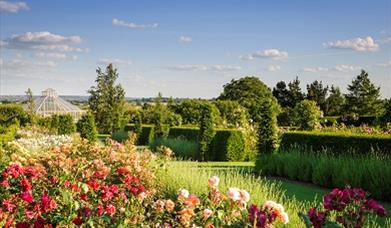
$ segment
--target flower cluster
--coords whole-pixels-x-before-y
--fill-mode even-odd
[[[303,219],[311,223],[306,225],[310,227],[320,228],[327,223],[337,223],[341,224],[345,227],[363,227],[365,223],[365,216],[370,213],[372,213],[382,217],[386,216],[386,211],[383,206],[376,202],[375,200],[367,198],[367,193],[363,190],[359,188],[350,188],[340,189],[336,188],[323,197],[323,204],[324,210],[318,210],[315,208],[311,208],[306,215],[302,215]],[[336,213],[336,221],[329,221],[329,217],[332,212]]]
[[[179,189],[177,193],[177,197],[175,201],[168,199],[160,199],[155,201],[150,213],[150,218],[155,227],[205,227],[210,228],[230,226],[245,227],[270,227],[278,216],[284,224],[288,223],[288,216],[281,205],[268,200],[262,209],[262,212],[271,216],[268,220],[262,222],[262,226],[254,220],[259,221],[260,214],[254,210],[254,205],[248,211],[247,204],[250,199],[250,194],[245,190],[233,187],[229,188],[226,195],[219,190],[220,179],[216,176],[211,176],[208,181],[209,190],[208,194],[200,197],[191,193],[186,189]]]
[[[266,201],[263,205],[263,206],[259,208],[255,205],[254,204],[250,206],[249,213],[249,220],[253,227],[262,228],[270,227],[270,223],[271,224],[277,219],[275,218],[279,218],[282,224],[287,224],[289,221],[289,217],[284,208],[281,204],[276,203],[273,201]]]

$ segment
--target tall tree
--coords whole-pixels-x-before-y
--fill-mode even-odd
[[[296,104],[303,100],[304,100],[304,95],[301,91],[300,84],[300,80],[299,82],[298,75],[293,81],[288,83],[289,90],[291,98],[290,104],[289,106],[293,108],[294,108]]]
[[[101,68],[96,69],[97,74],[96,85],[91,87],[88,91],[90,95],[88,102],[90,108],[94,116],[99,132],[104,133],[111,133],[115,130],[120,128],[121,122],[123,115],[124,106],[125,102],[125,92],[121,85],[116,83],[118,76],[117,69],[114,69],[112,64],[108,64],[104,73]]]
[[[278,101],[282,108],[283,107],[289,107],[292,101],[291,101],[292,99],[291,94],[287,87],[286,83],[283,81],[281,81],[276,84],[276,87],[273,88],[273,95]]]
[[[315,81],[308,85],[307,83],[307,99],[315,101],[322,111],[325,112],[326,108],[326,99],[328,91],[328,86],[324,87],[323,86],[322,81],[315,80]]]
[[[368,73],[364,70],[361,70],[361,73],[354,79],[350,85],[348,85],[348,89],[349,93],[345,95],[346,101],[346,109],[351,113],[356,113],[360,115],[377,115],[381,114],[382,110],[382,105],[379,99],[380,95],[380,87],[377,87],[370,81]]]
[[[35,104],[33,96],[33,93],[31,89],[29,87],[25,93],[27,97],[27,106],[28,114],[30,121],[30,123],[34,124],[35,122]]]
[[[344,97],[341,92],[339,88],[340,87],[334,87],[334,85],[332,85],[330,89],[330,93],[326,100],[326,109],[325,111],[326,115],[333,116],[341,115],[342,113],[343,106],[345,101]]]

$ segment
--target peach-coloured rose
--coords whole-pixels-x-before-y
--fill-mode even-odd
[[[234,201],[236,201],[240,199],[240,190],[237,188],[229,188],[228,193],[227,192],[228,197]]]
[[[220,179],[219,178],[218,176],[212,176],[208,181],[209,187],[213,188],[217,188],[219,184]]]
[[[280,218],[282,223],[285,224],[289,223],[289,218],[287,213],[286,212],[282,212]]]
[[[186,202],[184,202],[187,206],[194,207],[200,204],[200,200],[196,195],[192,194],[184,201]]]
[[[165,204],[165,208],[168,209],[166,210],[170,212],[174,210],[175,204],[172,200],[168,199],[170,200],[166,200]]]
[[[178,212],[179,216],[180,219],[182,223],[188,223],[193,215],[194,215],[194,213],[193,209],[185,208],[183,209],[182,210]]]
[[[165,206],[165,202],[161,200],[157,200],[154,205],[156,209],[157,212],[163,212],[164,206]]]
[[[203,218],[206,220],[207,219],[212,215],[213,211],[209,209],[204,209],[203,214]]]
[[[263,209],[266,209],[271,210],[276,207],[277,203],[276,203],[273,201],[269,201],[271,200],[267,201],[266,201],[263,206]]]
[[[245,190],[240,190],[240,195],[242,200],[246,202],[248,202],[250,198],[250,194]]]

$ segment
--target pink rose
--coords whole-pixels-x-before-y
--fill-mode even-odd
[[[214,188],[218,188],[216,187],[220,184],[219,183],[220,180],[218,176],[212,176],[208,181],[209,187]]]
[[[236,201],[240,200],[240,190],[237,188],[229,188],[228,193],[227,192],[228,197],[234,201]]]

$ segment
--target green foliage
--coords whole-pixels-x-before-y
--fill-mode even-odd
[[[294,119],[294,112],[293,108],[287,107],[283,108],[282,109],[282,110],[277,117],[279,127],[280,126],[293,126],[295,124]]]
[[[326,108],[326,99],[328,91],[328,86],[324,87],[322,83],[322,81],[315,80],[315,81],[308,85],[307,83],[307,99],[310,100],[315,101],[317,105],[318,106],[319,106],[322,111],[325,112]]]
[[[379,116],[379,121],[382,127],[386,129],[387,123],[391,123],[391,99],[389,99],[385,101],[384,107],[384,111],[380,117]]]
[[[129,132],[124,130],[125,129],[122,129],[118,130],[112,133],[110,137],[114,140],[118,142],[122,142],[126,141],[129,137]]]
[[[73,120],[72,116],[68,114],[64,114],[62,115],[58,115],[58,123],[57,134],[62,135],[68,135],[73,133],[76,131],[76,127]]]
[[[199,133],[200,155],[200,160],[202,160],[203,161],[207,159],[207,154],[209,150],[209,146],[212,141],[215,134],[215,128],[214,124],[217,114],[217,113],[211,103],[206,103],[202,105],[201,110],[201,116],[199,128],[200,128]]]
[[[328,151],[337,154],[344,154],[348,153],[357,154],[368,154],[374,151],[378,153],[391,155],[391,137],[389,136],[372,135],[354,134],[324,132],[295,131],[297,132],[285,132],[281,137],[280,147],[284,149],[288,149],[296,147],[303,148],[317,152]]]
[[[81,119],[79,119],[76,126],[77,126],[77,130],[80,134],[81,137],[86,139],[92,142],[96,141],[97,137],[97,131],[95,123],[94,117],[91,112],[88,112],[88,113],[82,116]]]
[[[342,188],[348,185],[352,187],[359,187],[370,192],[372,196],[378,199],[391,200],[391,174],[390,157],[384,157],[371,154],[361,156],[357,155],[352,155],[342,154],[335,156],[330,153],[316,153],[302,149],[293,149],[285,150],[283,149],[276,153],[260,156],[257,161],[255,169],[265,175],[278,176],[295,180],[309,182],[325,187],[330,188],[338,187]]]
[[[170,138],[179,138],[188,140],[197,141],[199,140],[199,128],[195,127],[174,127],[170,128],[168,136]]]
[[[6,127],[17,123],[21,125],[21,126],[25,126],[27,123],[29,119],[27,113],[24,111],[22,106],[17,104],[0,104],[0,126]]]
[[[232,80],[229,84],[224,85],[224,89],[218,99],[223,100],[232,100],[237,101],[248,110],[250,118],[258,125],[258,150],[266,153],[274,150],[277,145],[277,116],[279,112],[279,106],[270,89],[256,77],[245,77],[237,80]]]
[[[327,98],[326,101],[326,107],[325,114],[328,115],[334,116],[335,115],[341,115],[343,112],[342,108],[343,109],[345,101],[345,99],[341,92],[339,88],[332,85],[330,89],[330,94]]]
[[[204,102],[205,104],[205,101],[194,99],[187,99],[189,100],[185,100],[179,104],[174,106],[173,105],[169,106],[176,111],[174,112],[182,117],[182,123],[185,124],[194,124],[198,125],[199,123],[200,118],[201,114],[201,107]]]
[[[221,120],[221,126],[219,127],[230,128],[238,128],[244,126],[248,124],[247,117],[247,110],[240,105],[237,101],[225,100],[219,100],[214,102],[219,111]]]
[[[29,119],[29,121],[31,124],[35,124],[36,120],[35,111],[35,104],[32,91],[29,87],[25,93],[27,97],[27,111]]]
[[[140,112],[137,112],[135,117],[134,120],[134,131],[136,134],[138,138],[141,135],[142,131],[142,117]]]
[[[291,97],[290,102],[290,103],[289,107],[293,108],[295,107],[297,103],[302,102],[300,101],[304,100],[305,95],[301,92],[300,83],[300,82],[297,76],[293,81],[288,83],[289,91]]]
[[[137,138],[137,145],[148,145],[154,140],[155,134],[155,127],[152,125],[142,125],[142,128],[141,133]],[[124,131],[127,132],[131,131],[135,132],[135,125],[133,124],[129,124],[124,127]]]
[[[159,146],[166,146],[173,150],[174,154],[174,156],[179,158],[196,160],[199,156],[199,145],[197,141],[184,139],[185,138],[155,138],[149,145],[152,150],[156,150]]]
[[[281,107],[290,107],[292,103],[292,97],[290,92],[287,87],[285,82],[283,81],[279,81],[273,89],[273,95],[277,100]]]
[[[294,110],[295,114],[295,119],[296,125],[300,127],[300,129],[309,130],[313,130],[319,127],[319,123],[321,116],[322,118],[322,113],[318,106],[317,107],[316,102],[308,100],[303,100],[295,106]]]
[[[16,121],[16,123],[6,126],[4,125],[0,125],[0,148],[1,148],[9,142],[13,140],[15,138],[16,132],[19,127],[19,125]],[[1,150],[0,152],[1,154]]]
[[[339,118],[338,117],[326,116],[327,117],[323,117],[320,119],[320,123],[322,127],[329,127],[336,126],[338,123]]]
[[[360,75],[357,76],[347,88],[349,92],[346,96],[346,108],[348,111],[348,113],[356,113],[360,115],[379,115],[382,111],[381,103],[379,99],[380,97],[380,87],[376,87],[370,80],[367,71],[362,70]]]
[[[206,157],[208,161],[244,161],[247,157],[245,149],[245,141],[242,132],[235,130],[217,130],[215,135],[211,143],[209,152]]]
[[[106,68],[106,72],[102,72],[101,67],[96,70],[97,73],[96,86],[92,86],[88,91],[90,95],[88,102],[90,109],[94,115],[97,126],[99,132],[104,133],[111,133],[115,130],[121,128],[121,121],[123,117],[123,113],[125,100],[125,92],[121,85],[115,85],[115,82],[118,77],[117,69],[114,69],[112,64],[109,64]]]

